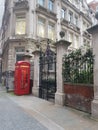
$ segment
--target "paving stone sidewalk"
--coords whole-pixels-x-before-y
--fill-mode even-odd
[[[0,127],[5,129],[2,129],[0,129],[1,130],[12,130],[12,129],[12,128],[8,129],[6,129],[7,128],[6,124],[6,120],[8,121],[9,120],[13,120],[12,124],[10,121],[9,121],[8,126],[15,128],[13,127],[13,123],[15,127],[18,123],[19,124],[19,128],[22,128],[17,130],[21,130],[29,130],[37,130],[37,128],[35,129],[36,125],[33,126],[33,119],[35,122],[34,124],[38,124],[38,126],[40,126],[40,130],[42,129],[43,130],[48,128],[48,130],[98,130],[98,121],[93,120],[89,114],[79,111],[66,107],[59,106],[54,104],[54,103],[46,101],[47,100],[40,99],[31,95],[20,96],[16,96],[12,93],[5,93],[1,91],[0,94],[0,106],[4,105],[0,109],[1,113],[0,114],[3,121],[0,120]],[[8,120],[8,118],[3,120],[3,118],[2,118],[4,114],[7,115],[7,112],[5,113],[4,111],[8,111],[9,115],[10,118]],[[2,100],[2,94],[4,95]],[[25,126],[27,122],[27,124],[29,125]],[[21,121],[19,121],[19,118],[20,118]],[[20,115],[21,117],[17,117]],[[17,129],[13,129],[14,130],[16,130]],[[4,117],[6,117],[5,115]],[[22,120],[23,118],[23,122]],[[6,126],[5,128],[4,127],[5,126]],[[3,109],[4,108],[6,109]],[[15,114],[12,114],[13,113]],[[25,125],[22,125],[23,124]],[[39,130],[39,128],[38,129]]]
[[[9,97],[5,95],[7,95],[4,91],[0,91],[0,130],[47,130],[49,129],[45,127],[34,118],[32,117],[34,116],[32,116],[26,112],[18,105],[14,102],[8,98]]]
[[[66,107],[64,107],[56,105],[53,103],[40,99],[31,95],[27,96],[16,96],[8,94],[9,98],[12,100],[24,109],[27,113],[31,115],[42,124],[47,127],[48,127],[49,130],[98,130],[98,122],[92,119],[91,118],[89,114],[79,111]]]

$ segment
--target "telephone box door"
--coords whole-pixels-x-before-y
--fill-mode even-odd
[[[21,73],[20,71],[21,75],[21,89],[25,90],[23,91],[28,91],[29,87],[30,83],[29,85],[30,80],[29,82],[30,78],[29,79],[30,75],[29,77],[30,72],[29,74],[29,68],[27,66],[24,68],[25,67],[21,68]]]

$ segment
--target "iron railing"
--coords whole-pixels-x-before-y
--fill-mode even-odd
[[[40,76],[39,85],[40,83],[39,88],[39,97],[42,98],[47,99],[47,100],[51,98],[55,98],[54,97],[56,90],[56,55],[51,49],[49,43],[49,39],[47,42],[46,49],[43,53],[42,48],[40,48],[40,65],[39,63],[40,67]]]

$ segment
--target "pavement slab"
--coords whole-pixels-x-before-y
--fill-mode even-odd
[[[10,101],[10,97],[9,99],[7,95],[6,97],[6,93],[2,92],[0,92],[0,130],[47,130],[49,129],[44,126],[29,114],[24,111],[23,110],[21,107],[11,100]]]
[[[90,114],[70,108],[69,107],[56,105],[52,102],[47,101],[39,98],[32,95],[17,96],[12,93],[4,93],[5,96],[9,102],[9,103],[12,102],[17,109],[21,109],[20,115],[22,112],[24,113],[31,118],[32,118],[37,122],[38,126],[40,126],[43,130],[48,128],[48,130],[98,130],[98,123],[97,121],[92,119]],[[28,121],[26,120],[31,127],[31,121],[29,121],[30,119]],[[29,130],[29,126],[26,126],[27,130]],[[24,122],[22,122],[18,124],[20,125]],[[26,118],[23,115],[24,119]],[[32,126],[31,130],[32,130],[33,126]],[[4,97],[3,100],[5,101]],[[16,119],[18,120],[17,117]],[[23,129],[25,130],[24,127]],[[11,125],[10,123],[9,125]]]
[[[50,102],[47,101],[33,96],[34,95],[30,95],[28,96],[9,96],[10,98],[20,106],[26,111],[29,113],[40,122],[47,127],[48,125],[48,129],[53,130],[98,130],[98,122],[90,118],[92,117],[89,114],[64,106],[55,105],[54,103]],[[57,126],[57,128],[52,129],[51,127],[49,128],[48,124],[50,121],[51,126]],[[41,121],[44,120],[43,122]],[[43,119],[44,118],[46,119]]]

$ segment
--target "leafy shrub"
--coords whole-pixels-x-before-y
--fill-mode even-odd
[[[77,49],[76,51],[73,51],[67,55],[64,56],[63,61],[63,77],[65,82],[76,83],[81,83],[92,84],[93,82],[93,70],[94,58],[91,47],[90,49],[89,49],[83,54],[81,49]]]

